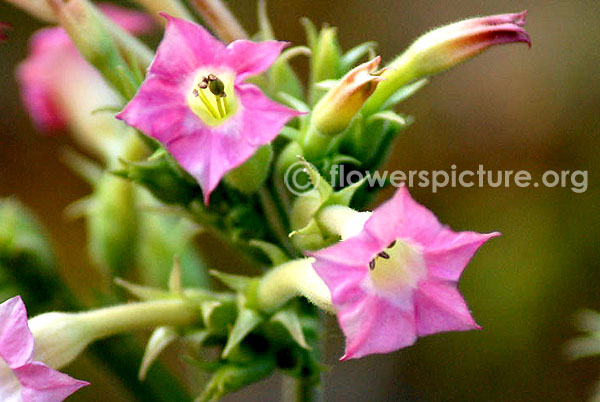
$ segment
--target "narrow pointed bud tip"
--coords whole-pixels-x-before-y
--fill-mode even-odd
[[[313,114],[312,121],[315,129],[320,133],[324,135],[332,136],[342,132],[349,126],[352,120],[383,79],[381,75],[385,70],[377,71],[382,58],[378,56],[373,59],[356,67],[349,72],[332,88],[328,92],[319,102],[315,107]]]
[[[523,42],[531,46],[531,38],[523,27],[526,21],[526,10],[520,13],[495,15],[486,17],[468,19],[432,30],[415,41],[405,53],[396,60],[402,63],[409,63],[414,75],[419,78],[446,70],[476,55],[491,46],[502,44]],[[391,65],[392,69],[396,61]]]

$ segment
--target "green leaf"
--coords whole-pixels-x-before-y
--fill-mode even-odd
[[[147,373],[151,365],[158,357],[162,351],[178,338],[177,332],[172,327],[159,327],[153,331],[148,341],[140,367],[139,376],[140,381],[144,381]]]
[[[256,239],[249,241],[250,245],[259,249],[266,255],[274,266],[279,265],[288,261],[289,261],[289,257],[287,255],[282,249],[275,245],[271,243],[261,240]]]
[[[403,101],[411,96],[420,90],[424,86],[429,83],[429,79],[425,78],[404,86],[403,86],[385,101],[381,109],[388,109]]]
[[[366,42],[358,45],[348,51],[342,56],[341,63],[341,67],[344,73],[348,71],[365,55],[372,51],[377,47],[377,43],[372,41],[370,42]]]
[[[242,292],[246,291],[251,284],[257,280],[246,276],[231,274],[224,273],[216,270],[212,270],[208,272],[229,288],[238,292]]]
[[[235,391],[260,380],[266,377],[272,373],[275,367],[273,360],[268,357],[258,357],[250,363],[245,365],[233,364],[225,364],[218,369],[207,384],[203,392],[194,402],[216,402],[226,394]]]
[[[271,317],[270,321],[274,323],[278,323],[282,325],[288,332],[294,341],[300,346],[305,349],[310,350],[311,348],[307,343],[305,338],[297,312],[291,304],[283,309],[280,310],[275,314]]]
[[[239,345],[244,338],[255,328],[262,322],[264,321],[264,317],[256,311],[245,308],[241,308],[234,325],[229,335],[227,343],[222,353],[222,358],[227,358],[234,348]]]

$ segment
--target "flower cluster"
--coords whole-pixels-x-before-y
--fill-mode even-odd
[[[59,21],[61,28],[43,28],[31,41],[31,54],[17,69],[23,101],[37,127],[44,132],[71,130],[82,144],[99,157],[104,167],[79,155],[70,155],[70,164],[94,185],[94,194],[70,208],[86,216],[93,260],[107,281],[123,274],[139,278],[139,285],[116,278],[117,283],[140,301],[75,313],[50,312],[28,320],[21,299],[13,298],[0,305],[0,396],[4,400],[59,401],[86,384],[54,371],[70,363],[91,343],[105,337],[146,328],[154,329],[143,354],[139,378],[146,378],[150,366],[172,341],[182,339],[191,360],[200,360],[198,348],[217,346],[221,354],[215,362],[195,364],[214,373],[197,400],[211,401],[280,370],[309,388],[317,385],[320,377],[319,309],[335,314],[347,341],[342,360],[392,352],[413,344],[419,337],[441,332],[479,329],[457,287],[461,274],[477,250],[497,233],[456,232],[443,225],[403,187],[372,212],[364,211],[373,194],[360,183],[342,188],[332,188],[324,177],[332,164],[341,163],[353,170],[371,171],[382,165],[396,135],[412,121],[392,108],[419,90],[429,77],[450,68],[492,46],[505,43],[530,42],[523,13],[470,19],[427,32],[393,61],[383,65],[369,41],[343,53],[333,28],[318,29],[305,20],[308,46],[293,46],[275,39],[262,1],[259,6],[260,31],[252,42],[227,8],[218,0],[191,2],[227,45],[197,23],[179,0],[137,2],[159,16],[166,29],[155,53],[136,37],[154,26],[148,14],[111,6],[96,6],[88,0],[48,1],[49,7],[36,9],[36,15],[47,21]],[[264,275],[252,277],[209,271],[229,289],[221,292],[208,286],[206,268],[190,240],[198,224],[265,269]],[[24,228],[16,225],[0,233],[0,258],[38,254],[15,240]],[[300,194],[285,186],[284,173],[297,168],[313,190]],[[310,57],[310,75],[305,86],[288,61],[297,55]],[[155,217],[144,213],[147,206],[176,215]],[[161,392],[176,396],[158,386],[147,392],[158,402]],[[30,230],[27,239],[40,239],[39,231]],[[16,2],[31,11],[29,1]],[[103,299],[119,300],[117,293]]]

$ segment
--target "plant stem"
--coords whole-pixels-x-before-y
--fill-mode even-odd
[[[308,379],[284,376],[282,383],[282,400],[286,402],[315,402],[319,399],[317,395],[318,393],[309,382]]]
[[[282,218],[269,190],[265,187],[261,187],[258,191],[258,193],[262,208],[267,220],[269,226],[280,243],[291,256],[296,256],[298,253],[292,245],[290,241],[286,230],[282,223]]]
[[[240,39],[247,39],[248,35],[234,16],[222,1],[218,0],[191,0],[191,3],[209,26],[215,31],[218,36],[226,42],[229,42]]]

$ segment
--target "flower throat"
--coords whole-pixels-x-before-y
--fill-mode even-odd
[[[204,121],[207,125],[214,126],[222,123],[235,112],[236,106],[233,88],[233,77],[229,74],[222,74],[220,77],[213,73],[204,74],[199,72],[195,80],[192,88],[187,98],[188,105],[193,112]]]

